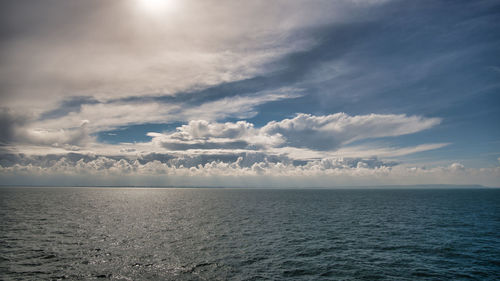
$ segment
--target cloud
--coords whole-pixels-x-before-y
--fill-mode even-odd
[[[212,167],[215,165],[231,167],[241,169],[255,169],[259,166],[267,165],[283,165],[293,167],[301,167],[305,169],[313,167],[323,170],[332,169],[345,169],[361,167],[373,169],[386,166],[391,167],[398,163],[391,161],[383,161],[376,158],[327,158],[319,160],[303,161],[297,161],[285,155],[275,155],[251,151],[253,152],[233,152],[206,154],[151,153],[139,155],[123,156],[98,155],[94,154],[77,153],[55,154],[36,155],[16,154],[2,154],[0,160],[0,165],[5,168],[12,168],[26,166],[36,167],[56,171],[60,171],[64,170],[71,171],[85,166],[86,173],[91,173],[92,170],[104,171],[109,169],[117,163],[121,165],[133,165],[138,166],[150,163],[160,163],[166,167],[173,168],[197,168]]]
[[[229,140],[225,141],[224,139],[219,141],[176,141],[165,141],[161,143],[163,147],[169,150],[177,150],[200,149],[204,149],[202,150],[211,149],[228,149],[232,150],[239,149],[244,149],[248,148],[249,144],[247,142],[239,140],[233,141]]]
[[[18,113],[6,108],[0,108],[0,145],[3,146],[11,143],[16,137],[17,133],[17,128],[25,125],[32,117]]]
[[[380,115],[376,114],[352,116],[342,113],[319,116],[307,114],[297,114],[294,118],[270,122],[259,128],[247,121],[227,122],[222,123],[208,120],[192,120],[178,127],[172,132],[148,132],[151,142],[110,144],[98,143],[93,133],[100,130],[121,124],[133,124],[135,118],[155,120],[162,118],[183,119],[170,113],[163,114],[158,104],[151,104],[151,114],[147,115],[145,110],[140,110],[135,114],[129,114],[135,108],[131,105],[119,105],[107,108],[109,113],[106,118],[86,109],[86,105],[82,105],[82,114],[77,117],[71,115],[54,120],[25,122],[14,128],[15,134],[11,136],[10,147],[15,151],[31,154],[64,153],[65,150],[119,156],[142,155],[155,152],[161,153],[176,152],[186,155],[211,155],[216,154],[260,152],[270,157],[278,155],[287,155],[290,159],[300,161],[328,158],[351,157],[395,157],[444,147],[449,144],[425,144],[409,147],[397,147],[377,146],[368,144],[355,146],[349,145],[352,141],[396,136],[418,132],[436,125],[441,121],[437,118],[427,118],[419,116],[393,115]],[[68,126],[87,116],[93,117],[92,121],[85,120],[75,127]],[[257,94],[255,104],[260,102],[260,95]],[[47,125],[50,129],[39,128],[40,125]],[[87,105],[93,107],[99,105]]]
[[[18,114],[6,109],[0,109],[0,128],[2,132],[0,141],[2,145],[35,145],[44,146],[63,147],[70,150],[78,149],[78,146],[83,146],[96,140],[92,136],[91,138],[88,128],[88,120],[81,120],[78,127],[63,129],[57,129],[49,130],[33,127],[33,116]]]
[[[303,147],[320,150],[333,150],[338,148],[342,145],[361,139],[398,136],[418,132],[432,127],[440,123],[440,118],[425,118],[417,116],[372,114],[368,115],[350,116],[344,113],[338,113],[324,116],[315,116],[308,114],[298,114],[294,119],[285,119],[279,122],[273,121],[262,128],[262,133],[270,135],[280,135],[287,141],[282,145],[296,147]]]
[[[26,154],[28,158],[18,158],[19,169],[38,171],[44,175],[73,173],[72,166],[105,177],[126,174],[144,176],[146,167],[162,174],[225,177],[232,173],[239,176],[272,178],[274,173],[285,178],[287,168],[291,177],[324,178],[327,183],[335,172],[339,179],[356,175],[373,179],[385,175],[406,175],[412,171],[397,165],[405,155],[442,148],[451,143],[466,148],[452,158],[462,160],[469,147],[457,132],[474,130],[478,143],[492,138],[495,94],[498,86],[494,62],[498,40],[492,36],[498,29],[494,1],[448,3],[424,1],[409,5],[400,1],[368,0],[345,0],[207,1],[177,0],[174,8],[149,11],[138,8],[138,0],[108,1],[6,0],[0,12],[0,32],[2,39],[0,50],[0,153],[17,152]],[[464,175],[473,171],[454,160],[441,170],[418,167],[417,174],[430,179],[434,172],[437,181],[450,174]],[[422,132],[430,128],[436,129],[413,138],[400,136]],[[450,156],[437,150],[430,161]],[[34,155],[46,156],[44,164],[37,165]],[[14,164],[2,168],[17,174]],[[78,151],[82,160],[67,151]],[[1,164],[11,159],[4,155]],[[167,130],[184,123],[174,131]]]
[[[183,157],[152,155],[139,159],[76,154],[56,156],[52,155],[31,158],[24,156],[11,156],[11,166],[3,159],[0,168],[0,177],[5,184],[28,184],[49,182],[53,184],[69,183],[81,185],[90,184],[123,184],[127,185],[139,183],[143,185],[231,186],[253,187],[258,186],[305,187],[330,187],[350,185],[419,184],[482,184],[498,186],[500,177],[500,167],[475,169],[465,167],[459,163],[453,163],[448,166],[440,166],[429,168],[422,166],[405,166],[392,162],[385,162],[377,159],[345,158],[314,160],[301,163],[295,163],[286,158],[277,158],[272,161],[266,158],[262,159],[258,153],[227,156],[215,156],[214,161],[207,158],[205,163],[200,163],[200,159],[190,158],[193,162]]]
[[[272,141],[272,138],[260,139],[258,130],[254,128],[254,125],[245,121],[239,121],[235,123],[229,122],[223,123],[209,122],[205,120],[194,120],[185,125],[177,128],[175,132],[170,134],[148,133],[148,136],[154,137],[152,141],[169,150],[207,149],[223,149],[227,150],[242,149],[257,149],[268,143],[263,143],[268,140]]]
[[[219,100],[202,103],[198,105],[152,102],[145,102],[139,103],[134,101],[105,103],[84,99],[74,99],[67,102],[79,110],[70,112],[57,110],[49,112],[41,118],[36,118],[35,114],[21,114],[11,109],[4,108],[0,109],[0,127],[2,131],[0,142],[3,146],[10,145],[18,150],[27,145],[57,147],[69,150],[79,150],[92,144],[96,145],[96,138],[92,135],[98,132],[137,124],[182,122],[187,121],[195,117],[204,117],[210,120],[224,119],[230,117],[248,117],[256,114],[254,107],[269,102],[295,98],[301,95],[298,89],[283,88],[270,92],[260,92],[245,96],[227,97]],[[218,139],[212,142],[189,142],[178,138],[169,144],[165,143],[165,147],[176,150],[195,149],[213,149],[220,148],[231,149],[244,148],[248,145],[244,141],[231,139],[237,136],[230,132],[237,132],[240,121],[234,128],[230,126],[224,130],[227,140]]]
[[[324,25],[333,22],[342,22],[363,19],[355,11],[360,8],[377,4],[367,0],[362,5],[348,1],[277,1],[270,3],[259,1],[179,1],[175,13],[168,12],[155,16],[136,7],[135,0],[115,1],[97,1],[93,0],[68,3],[62,1],[46,0],[23,3],[16,1],[4,1],[1,26],[3,44],[0,53],[2,60],[0,80],[4,91],[11,94],[2,97],[2,104],[11,107],[47,108],[59,102],[61,98],[90,96],[98,100],[107,100],[121,97],[171,95],[176,93],[244,79],[274,71],[269,63],[288,54],[306,49],[315,43],[315,39],[304,35],[303,30]]]
[[[159,101],[143,100],[145,101],[138,100],[107,102],[106,103],[96,102],[78,104],[79,110],[54,118],[43,118],[36,120],[32,120],[31,126],[48,130],[61,129],[67,129],[77,127],[84,120],[88,120],[88,130],[93,133],[136,124],[140,124],[184,122],[198,118],[202,118],[206,120],[219,120],[227,118],[244,118],[251,117],[257,114],[255,108],[260,105],[270,102],[296,98],[302,95],[300,89],[286,88],[280,88],[273,91],[264,91],[240,96],[226,97],[216,100],[209,101],[198,104],[192,104],[186,101],[165,103]]]
[[[373,145],[354,146],[350,146],[342,148],[336,151],[335,155],[339,157],[345,155],[351,157],[364,157],[372,155],[372,156],[385,157],[395,157],[426,151],[439,149],[450,145],[450,143],[432,143],[430,144],[423,144],[415,146],[407,147],[397,147]]]
[[[254,125],[245,121],[239,121],[235,123],[227,122],[223,124],[221,123],[211,123],[202,119],[197,121],[190,121],[187,125],[183,125],[177,129],[176,133],[172,134],[172,138],[183,140],[188,140],[194,138],[210,138],[214,137],[221,138],[231,138],[229,139],[240,138],[249,135],[253,134],[254,130]]]
[[[343,145],[359,140],[372,138],[391,137],[414,133],[430,128],[440,123],[440,118],[426,118],[417,116],[395,115],[380,115],[376,114],[353,116],[342,113],[321,116],[315,116],[308,114],[298,114],[295,118],[278,121],[272,121],[257,130],[253,124],[245,121],[220,123],[210,122],[204,120],[190,121],[189,124],[178,127],[174,133],[151,133],[147,135],[153,137],[153,142],[165,148],[173,150],[202,149],[249,149],[281,147],[304,148],[322,151],[333,151],[338,149]],[[417,148],[413,152],[438,148],[442,145]]]
[[[270,102],[278,101],[297,98],[303,96],[300,89],[285,87],[270,91],[264,91],[249,95],[242,95],[234,97],[227,97],[217,100],[204,103],[199,106],[193,106],[179,114],[186,120],[197,118],[212,120],[219,120],[231,117],[241,119],[255,117],[258,113],[255,108],[260,105]]]

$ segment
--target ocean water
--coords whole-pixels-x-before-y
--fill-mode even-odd
[[[0,188],[0,280],[273,280],[500,280],[500,190],[476,189],[428,190],[315,190],[108,188]]]

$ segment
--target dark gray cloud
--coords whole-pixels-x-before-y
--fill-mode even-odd
[[[11,143],[16,138],[17,132],[17,128],[23,126],[30,121],[30,117],[13,111],[6,108],[0,108],[0,146],[6,145]]]
[[[31,127],[35,119],[34,117],[27,114],[23,114],[4,108],[0,108],[0,146],[22,144],[48,146],[64,147],[70,150],[77,150],[79,145],[80,146],[84,145],[93,140],[88,131],[86,122],[82,122],[79,127],[63,130],[55,130],[49,131]]]
[[[65,116],[70,113],[79,113],[83,105],[91,105],[101,103],[92,97],[88,97],[83,96],[79,97],[76,97],[71,97],[67,99],[62,101],[57,107],[58,108],[45,112],[40,116],[40,120],[58,118]]]

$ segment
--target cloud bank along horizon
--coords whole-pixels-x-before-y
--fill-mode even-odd
[[[0,71],[0,178],[3,184],[96,185],[269,186],[315,186],[409,184],[480,184],[500,187],[500,98],[498,94],[500,86],[500,38],[500,4],[496,1],[353,1],[189,1],[169,0],[81,1],[44,0],[40,1],[3,1],[1,22]]]

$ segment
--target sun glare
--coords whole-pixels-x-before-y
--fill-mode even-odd
[[[161,13],[169,11],[175,8],[175,1],[173,0],[136,0],[140,9],[146,12],[151,13]]]

